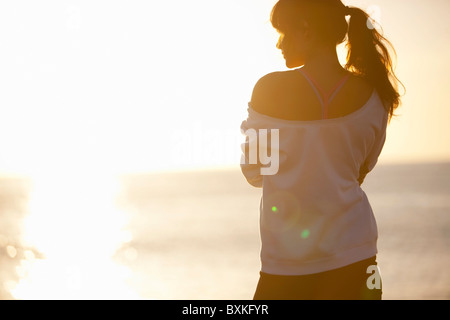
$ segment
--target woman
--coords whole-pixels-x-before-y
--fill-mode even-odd
[[[361,186],[365,177],[374,167],[384,145],[387,125],[400,103],[400,97],[397,88],[399,82],[394,73],[388,49],[389,42],[373,27],[367,14],[357,7],[347,7],[339,0],[279,0],[272,10],[271,22],[280,35],[277,46],[282,52],[288,68],[293,70],[271,73],[261,78],[255,86],[248,111],[248,119],[242,123],[241,129],[248,137],[243,147],[244,154],[241,169],[248,182],[256,187],[262,187],[262,197],[260,205],[261,261],[261,272],[254,299],[381,299],[381,282],[376,265],[377,243],[377,227],[370,204]],[[260,161],[249,161],[250,155],[257,141],[259,150],[268,147],[267,154],[277,154],[277,173],[262,174],[261,168],[267,167],[267,157]],[[347,64],[343,68],[338,61],[336,46],[347,39]],[[267,138],[276,133],[279,140]],[[348,23],[345,16],[350,16]]]

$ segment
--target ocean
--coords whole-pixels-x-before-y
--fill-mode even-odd
[[[120,177],[117,195],[112,201],[126,218],[121,225],[114,224],[103,214],[101,220],[93,218],[85,222],[94,233],[85,232],[82,224],[72,224],[79,229],[79,237],[73,240],[77,244],[68,252],[61,247],[61,254],[53,252],[50,260],[43,249],[23,241],[27,229],[24,224],[29,214],[29,198],[30,181],[23,179],[0,179],[0,299],[66,298],[199,299],[251,299],[259,277],[259,203],[261,191],[248,185],[237,167],[229,168],[126,175]],[[363,185],[376,217],[379,231],[378,260],[383,283],[383,299],[450,299],[450,163],[424,163],[420,164],[379,164],[367,177]],[[102,256],[102,245],[110,241],[107,236],[123,234],[124,229],[127,236],[122,238],[108,261],[118,268],[108,266],[100,270],[95,255]],[[39,227],[42,234],[60,228],[62,219]],[[70,243],[72,238],[64,240],[66,232],[57,232],[52,238],[53,243]],[[34,288],[45,283],[50,292],[45,293]],[[113,281],[121,281],[120,285],[111,286]],[[38,264],[47,260],[53,264]],[[65,289],[69,294],[63,295]]]

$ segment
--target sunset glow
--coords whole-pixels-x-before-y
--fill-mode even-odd
[[[60,167],[62,161],[73,164],[93,160],[96,166],[106,167],[115,172],[138,172],[165,169],[210,166],[235,165],[239,158],[239,125],[244,117],[254,83],[264,74],[285,68],[281,54],[275,47],[277,36],[269,21],[270,10],[275,0],[218,2],[198,0],[192,2],[178,1],[176,11],[173,3],[134,2],[125,5],[118,2],[79,2],[63,1],[44,5],[32,3],[25,8],[10,4],[2,4],[0,28],[0,43],[5,49],[1,54],[2,116],[0,120],[0,174],[34,174],[43,163],[53,162]],[[441,101],[440,93],[448,82],[446,77],[448,45],[439,49],[442,59],[433,59],[429,52],[411,43],[403,32],[403,26],[395,23],[396,13],[402,11],[417,20],[422,12],[431,9],[415,1],[378,2],[358,1],[358,5],[365,7],[382,26],[386,36],[393,41],[398,54],[398,74],[408,90],[398,115],[389,129],[390,138],[382,155],[381,161],[412,162],[450,159],[450,148],[446,138],[450,133],[444,121],[450,114]],[[181,142],[179,131],[197,141],[199,129],[203,138],[200,152],[208,154],[202,157],[194,149],[189,159],[171,154],[172,146]],[[436,27],[432,35],[435,43],[447,43],[448,29]],[[420,65],[413,67],[415,61],[409,53],[408,45],[427,62],[427,71]],[[227,143],[213,155],[208,150],[217,149],[214,133],[226,138]],[[416,74],[430,74],[421,88]],[[423,105],[433,106],[433,111],[422,114]],[[449,7],[446,1],[436,1],[436,6]],[[341,45],[341,60],[345,59],[345,51]],[[436,15],[446,10],[432,10]],[[438,69],[435,61],[443,61]],[[424,29],[410,33],[420,34]]]
[[[276,0],[112,1],[3,1],[0,6],[0,176],[19,176],[29,178],[32,182],[28,213],[23,225],[23,243],[43,254],[39,259],[29,250],[16,269],[19,281],[7,283],[11,293],[16,299],[135,299],[141,297],[129,287],[130,269],[114,261],[115,252],[133,239],[133,235],[127,229],[128,215],[117,208],[115,200],[120,188],[117,179],[120,174],[223,167],[238,167],[243,139],[239,126],[247,115],[247,106],[255,82],[266,73],[287,69],[281,54],[275,47],[278,35],[269,22],[270,11]],[[388,138],[379,163],[397,163],[450,161],[450,109],[444,95],[449,86],[450,56],[448,17],[450,1],[438,0],[429,2],[404,0],[388,1],[349,0],[344,3],[368,9],[397,49],[397,73],[407,89],[398,117],[393,119],[388,129]],[[17,253],[14,246],[8,246],[5,253],[13,259]],[[340,61],[345,61],[345,47],[339,46]],[[304,229],[300,238],[310,238],[310,230]],[[273,213],[278,215],[281,207],[272,206]]]

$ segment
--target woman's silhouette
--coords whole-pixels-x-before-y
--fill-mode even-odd
[[[372,26],[369,16],[358,7],[347,7],[339,0],[279,0],[271,12],[271,23],[280,35],[277,46],[283,53],[289,71],[271,73],[261,78],[255,86],[248,111],[248,118],[241,125],[242,132],[258,132],[256,139],[268,139],[261,134],[276,129],[280,143],[268,145],[269,153],[278,152],[279,168],[275,175],[262,175],[260,170],[266,163],[248,163],[252,140],[248,137],[243,146],[244,157],[241,168],[249,183],[256,187],[263,187],[260,207],[261,259],[261,272],[254,299],[381,299],[381,283],[376,267],[377,241],[377,227],[370,204],[361,186],[365,177],[374,167],[384,145],[387,125],[400,103],[400,96],[397,89],[399,82],[394,73],[389,51],[390,43]],[[336,46],[347,39],[347,64],[343,68],[338,60]],[[348,23],[345,16],[350,16]]]

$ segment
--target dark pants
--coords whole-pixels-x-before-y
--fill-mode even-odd
[[[260,272],[260,277],[254,297],[255,300],[381,300],[382,291],[381,284],[381,280],[378,273],[374,271],[376,264],[376,256],[372,258],[360,261],[344,267],[324,272],[312,274],[295,276],[275,275]]]

